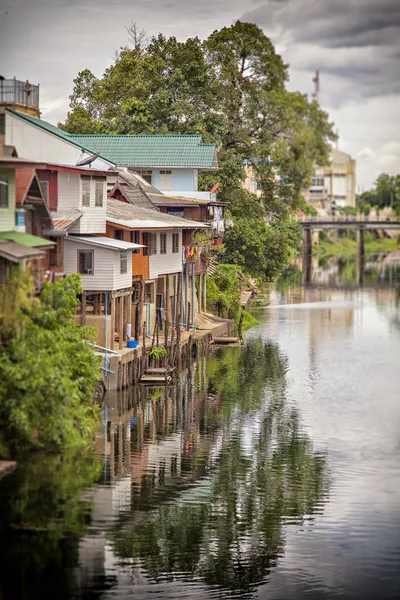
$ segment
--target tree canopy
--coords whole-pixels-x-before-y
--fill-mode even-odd
[[[385,173],[381,173],[377,178],[373,186],[370,190],[365,191],[357,197],[357,205],[362,212],[369,212],[372,206],[381,209],[387,207],[392,207],[398,216],[400,213],[400,174],[394,175]]]
[[[158,134],[202,134],[205,142],[216,144],[220,169],[217,173],[200,173],[198,189],[209,190],[214,183],[219,182],[219,199],[239,204],[245,200],[255,206],[254,200],[241,194],[245,177],[244,163],[253,167],[261,194],[256,220],[264,220],[268,215],[280,220],[287,218],[287,208],[299,202],[302,190],[309,182],[315,165],[326,165],[329,159],[329,144],[336,136],[327,115],[315,101],[309,101],[307,96],[287,89],[288,67],[276,51],[270,39],[254,24],[238,21],[232,25],[215,31],[206,39],[190,38],[182,42],[160,34],[149,38],[133,24],[129,29],[132,45],[123,47],[115,54],[114,61],[98,79],[87,69],[80,72],[75,80],[67,119],[63,127],[71,133]],[[272,234],[260,222],[257,227],[273,247]],[[274,277],[286,264],[281,262],[278,269],[272,266],[261,270]],[[235,227],[243,227],[236,219],[249,217],[245,209],[245,217],[234,216]],[[251,272],[252,258],[245,268]],[[248,223],[245,228],[254,230],[253,223]],[[227,238],[232,240],[237,233],[231,232]],[[234,253],[230,252],[231,259],[236,260]]]

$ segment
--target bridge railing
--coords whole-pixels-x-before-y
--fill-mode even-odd
[[[380,222],[385,223],[385,222],[389,223],[400,222],[400,217],[378,217],[380,216],[373,217],[362,215],[352,216],[354,215],[342,215],[338,216],[299,216],[295,219],[300,222],[307,222],[311,223],[315,222],[350,223],[357,223],[362,222],[369,223],[369,222],[373,223]]]

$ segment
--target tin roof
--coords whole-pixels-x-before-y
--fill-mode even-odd
[[[83,213],[78,211],[74,211],[67,213],[62,213],[52,212],[51,215],[55,231],[56,230],[67,230],[76,222],[81,218]]]
[[[114,239],[101,236],[74,236],[70,235],[65,238],[65,242],[76,242],[90,245],[99,246],[107,248],[118,251],[124,250],[135,249],[143,247],[142,245]]]
[[[111,223],[118,224],[133,229],[200,229],[209,228],[208,224],[177,217],[163,213],[155,209],[151,210],[135,205],[109,198],[107,208],[107,221]]]

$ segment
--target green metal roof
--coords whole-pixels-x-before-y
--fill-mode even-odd
[[[89,148],[93,151],[121,166],[150,167],[172,167],[211,168],[216,167],[215,158],[215,144],[203,144],[201,135],[86,135],[80,136],[71,134],[70,139]]]
[[[46,239],[26,233],[14,231],[10,231],[8,232],[0,232],[0,239],[6,239],[17,243],[23,246],[34,248],[39,247],[50,246],[54,246],[54,242],[52,242]]]
[[[15,114],[30,123],[80,148],[93,153],[99,153],[100,157],[115,165],[122,166],[147,167],[169,167],[209,169],[217,167],[215,149],[215,144],[202,144],[202,135],[196,135],[83,135],[71,134],[44,121],[19,112],[10,110],[9,112]]]

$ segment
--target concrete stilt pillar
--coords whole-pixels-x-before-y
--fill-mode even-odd
[[[364,279],[364,264],[365,254],[364,227],[360,226],[357,231],[357,283],[362,286]]]
[[[303,237],[302,260],[303,277],[303,281],[306,285],[311,282],[312,262],[312,238],[311,227],[305,227],[303,231]]]

